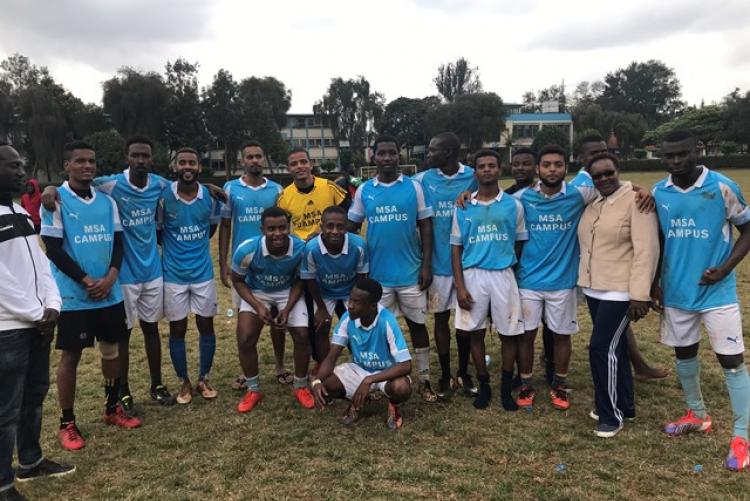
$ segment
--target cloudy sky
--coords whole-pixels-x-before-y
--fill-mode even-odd
[[[220,67],[230,70],[235,78],[274,75],[292,90],[294,112],[311,112],[311,107],[324,93],[331,78],[364,75],[389,101],[401,96],[420,97],[437,93],[432,80],[439,65],[462,56],[478,67],[485,90],[497,92],[506,102],[518,102],[524,92],[563,82],[571,89],[581,80],[593,81],[634,60],[660,59],[674,69],[682,84],[683,96],[690,104],[718,101],[736,87],[750,91],[750,0],[620,0],[616,2],[585,0],[383,0],[366,2],[355,0],[283,1],[181,0],[2,0],[3,13],[0,17],[0,60],[17,51],[31,58],[34,64],[47,66],[55,78],[84,101],[101,102],[101,83],[123,66],[162,71],[166,61],[181,57],[200,62],[200,84],[207,85]]]

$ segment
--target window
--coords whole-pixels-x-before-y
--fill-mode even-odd
[[[513,126],[513,135],[518,138],[524,138],[533,139],[540,128],[538,124],[519,124]]]

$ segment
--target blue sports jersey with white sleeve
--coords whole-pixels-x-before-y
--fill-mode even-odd
[[[445,175],[439,168],[431,168],[417,174],[411,178],[420,182],[423,188],[427,205],[433,207],[433,241],[432,270],[434,275],[448,276],[452,275],[450,241],[454,208],[454,203],[460,194],[467,191],[474,191],[478,188],[473,168],[460,164],[457,172],[450,176]]]
[[[391,183],[382,183],[376,178],[370,179],[358,188],[348,214],[350,220],[358,223],[367,222],[366,240],[370,258],[370,277],[378,281],[385,287],[400,287],[416,285],[422,263],[422,256],[417,221],[432,217],[434,209],[426,203],[421,184],[400,174],[397,180]]]
[[[462,269],[477,268],[488,270],[500,270],[513,266],[516,262],[515,245],[516,241],[528,240],[528,236],[524,219],[524,211],[521,202],[501,192],[492,201],[480,201],[476,199],[477,192],[473,193],[470,202],[463,208],[456,207],[454,217],[450,245],[463,246]]]
[[[586,188],[595,189],[592,178],[588,172],[582,167],[578,172],[568,184],[569,186],[576,187],[582,187]]]
[[[111,176],[97,177],[92,184],[97,190],[107,194],[114,199],[117,205],[124,235],[124,247],[122,267],[120,273],[120,281],[124,284],[132,284],[149,282],[162,276],[162,263],[157,244],[156,231],[156,217],[159,199],[163,190],[170,182],[156,174],[149,174],[146,186],[142,189],[130,183],[129,168],[120,173]]]
[[[207,281],[213,279],[213,269],[210,250],[210,227],[220,221],[220,204],[213,199],[205,186],[199,184],[198,195],[190,201],[183,200],[178,194],[176,180],[166,187],[162,192],[159,209],[158,220],[159,228],[163,230],[162,241],[162,257],[164,277],[165,282],[179,284],[193,284]]]
[[[223,205],[221,215],[223,219],[231,219],[232,225],[232,237],[231,248],[233,254],[240,244],[244,241],[261,235],[261,214],[265,209],[276,205],[277,200],[283,189],[278,183],[264,178],[264,182],[259,186],[255,187],[248,185],[242,177],[228,182],[224,186],[224,190],[227,196],[227,202]]]
[[[334,330],[331,343],[349,348],[353,363],[372,373],[378,372],[389,368],[399,363],[412,360],[405,339],[395,316],[388,310],[378,304],[378,313],[372,324],[366,327],[361,324],[360,319],[351,320],[347,311]]]
[[[737,303],[736,280],[734,271],[714,285],[700,285],[701,276],[706,269],[721,265],[730,255],[733,245],[732,225],[739,226],[750,221],[750,211],[737,184],[729,178],[702,166],[703,171],[693,185],[684,190],[673,184],[671,176],[657,183],[652,192],[655,200],[660,229],[664,237],[664,242],[661,278],[665,306],[691,311],[699,311]]]
[[[63,249],[89,277],[95,280],[105,277],[109,271],[114,243],[114,233],[122,230],[115,200],[104,194],[94,191],[91,199],[83,199],[73,192],[66,181],[58,191],[60,199],[55,211],[49,211],[42,206],[41,213],[41,235],[63,239]],[[103,300],[92,300],[84,286],[71,278],[57,268],[54,263],[50,263],[62,300],[62,311],[97,309],[117,304],[123,300],[119,280],[115,282],[108,296]]]
[[[251,289],[266,292],[276,292],[290,288],[299,275],[300,267],[304,254],[305,242],[294,236],[290,235],[287,253],[278,257],[271,254],[267,248],[265,236],[258,237],[242,242],[233,255],[232,262],[232,270],[239,275],[245,277],[245,282]]]
[[[369,270],[369,259],[366,245],[363,239],[354,233],[346,233],[341,253],[335,255],[330,253],[319,235],[307,242],[302,262],[300,275],[302,279],[315,279],[324,299],[339,300],[345,300],[349,298],[350,292],[355,282],[357,274],[366,274]]]

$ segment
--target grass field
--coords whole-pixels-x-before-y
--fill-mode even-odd
[[[395,433],[384,428],[386,402],[371,403],[354,429],[345,429],[339,421],[346,404],[340,400],[324,412],[302,410],[294,401],[290,389],[275,382],[270,341],[266,331],[261,341],[261,379],[266,398],[251,415],[239,415],[234,408],[240,396],[228,387],[239,371],[234,335],[235,319],[225,316],[230,303],[229,291],[220,286],[220,312],[215,321],[218,343],[212,379],[220,394],[217,400],[209,403],[197,397],[191,405],[162,408],[148,399],[148,376],[140,331],[134,330],[131,345],[131,387],[145,422],[141,430],[125,431],[102,424],[103,395],[97,350],[86,350],[79,371],[76,413],[78,424],[87,439],[86,449],[73,453],[62,451],[57,442],[58,410],[54,377],[58,353],[53,354],[52,387],[46,402],[43,443],[47,456],[77,464],[77,474],[57,481],[40,481],[20,487],[31,499],[214,499],[346,498],[563,499],[740,499],[750,497],[750,473],[729,473],[722,467],[731,435],[732,417],[721,371],[711,351],[702,346],[703,392],[716,429],[709,435],[668,439],[660,433],[661,424],[683,413],[684,403],[674,374],[661,382],[636,383],[637,418],[614,439],[596,439],[588,413],[592,406],[592,387],[586,350],[591,327],[587,311],[580,307],[581,333],[575,337],[571,367],[572,407],[566,414],[553,409],[542,391],[532,412],[504,413],[496,400],[488,411],[476,411],[468,398],[458,395],[447,403],[425,404],[417,396],[404,406],[405,428]],[[658,316],[653,313],[635,326],[641,349],[650,361],[673,369],[673,353],[658,342]],[[746,330],[750,316],[750,265],[747,260],[737,270]],[[488,335],[494,398],[499,396],[499,340]],[[168,388],[178,390],[166,347],[167,327],[162,325],[163,367]],[[197,334],[192,323],[187,342],[191,376],[197,372]],[[640,186],[651,186],[662,174],[622,174]],[[731,171],[730,175],[750,194],[750,171]],[[433,379],[439,372],[434,348],[432,354]],[[291,368],[291,339],[287,340],[287,366]],[[538,388],[543,387],[537,365]],[[703,472],[694,473],[700,463]]]

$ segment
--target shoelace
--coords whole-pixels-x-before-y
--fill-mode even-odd
[[[75,425],[71,425],[73,426],[67,426],[64,430],[66,440],[71,441],[73,441],[80,437],[80,433]]]

